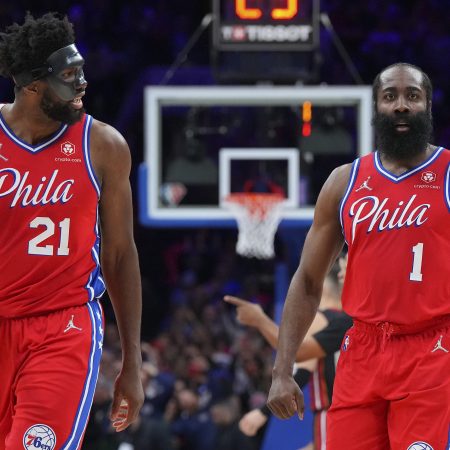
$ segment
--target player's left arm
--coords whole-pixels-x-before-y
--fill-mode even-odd
[[[302,363],[309,360],[316,358],[322,358],[326,356],[326,354],[323,349],[314,337],[314,335],[306,337],[305,338],[297,351],[295,359],[296,363]]]
[[[140,274],[137,251],[133,236],[133,221],[131,189],[129,179],[131,167],[131,157],[128,145],[119,132],[109,125],[94,120],[91,132],[91,155],[95,171],[101,186],[99,209],[101,236],[101,265],[108,292],[115,314],[120,336],[122,351],[122,368],[116,380],[111,415],[111,419],[117,431],[121,431],[128,427],[137,417],[144,400],[144,395],[140,375],[141,364],[140,335],[142,302]]]

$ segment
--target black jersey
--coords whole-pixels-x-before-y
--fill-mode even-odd
[[[326,317],[328,324],[325,328],[314,334],[313,337],[323,349],[326,354],[325,358],[320,358],[316,369],[311,376],[310,385],[311,411],[316,412],[328,409],[331,403],[336,364],[339,356],[341,343],[347,330],[352,326],[352,319],[343,311],[331,309],[319,310]]]

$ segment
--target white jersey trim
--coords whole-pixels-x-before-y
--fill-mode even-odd
[[[84,126],[83,135],[83,150],[85,158],[85,161],[89,177],[97,193],[98,197],[100,197],[100,187],[93,168],[90,155],[90,132],[93,119],[91,115],[86,115],[86,121]]]
[[[313,382],[314,394],[315,400],[314,398],[315,407],[317,410],[321,410],[323,406],[322,405],[320,393],[320,386],[319,371],[317,368],[313,373]]]
[[[346,202],[355,183],[357,176],[360,164],[360,157],[353,162],[347,188],[345,192],[344,196],[341,201],[339,212],[340,223],[341,225],[342,233],[348,246],[348,243],[345,237],[345,233],[344,222],[343,212]]]
[[[423,169],[434,161],[440,155],[443,150],[443,147],[438,147],[432,155],[425,161],[421,165],[402,174],[398,176],[394,175],[386,170],[382,165],[380,158],[379,150],[375,154],[375,165],[377,170],[386,177],[392,181],[396,182],[396,183],[414,174]]]
[[[67,124],[63,125],[56,133],[53,137],[39,145],[34,146],[27,143],[16,136],[8,126],[4,120],[4,119],[0,114],[0,126],[6,135],[15,143],[19,146],[31,152],[32,153],[36,153],[45,148],[49,146],[63,135],[68,128]]]
[[[102,329],[102,312],[100,304],[98,302],[87,304],[91,320],[92,329],[91,342],[91,350],[89,359],[88,372],[86,378],[85,383],[71,433],[62,447],[62,450],[73,450],[79,448],[87,424],[97,382],[99,372],[99,368],[102,351],[102,344],[103,340]],[[99,336],[96,335],[99,331]]]
[[[449,162],[447,169],[444,186],[445,192],[446,205],[450,213],[450,164]]]

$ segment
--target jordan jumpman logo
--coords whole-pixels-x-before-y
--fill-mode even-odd
[[[71,329],[75,329],[81,331],[82,331],[82,328],[78,327],[74,325],[74,315],[72,315],[70,320],[69,321],[65,330],[64,329],[64,333],[68,332]]]
[[[4,160],[4,161],[8,161],[8,158],[1,154],[0,153],[0,158]],[[4,144],[0,143],[0,151],[1,149],[3,145]]]
[[[431,351],[434,352],[438,350],[441,350],[447,353],[449,353],[449,350],[448,350],[442,346],[442,343],[443,335],[440,335],[440,337],[433,350]]]
[[[360,187],[355,190],[355,192],[357,192],[363,189],[372,190],[373,190],[368,184],[371,177],[370,175],[360,186]]]

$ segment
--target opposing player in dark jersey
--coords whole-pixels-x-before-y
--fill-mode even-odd
[[[317,201],[314,221],[306,239],[298,269],[292,279],[284,309],[268,405],[273,412],[282,419],[303,411],[303,397],[291,374],[295,353],[313,318],[319,302],[324,277],[346,240],[348,246],[348,263],[342,298],[343,308],[354,320],[354,325],[345,338],[337,368],[332,405],[327,416],[328,446],[333,450],[399,450],[423,448],[437,450],[446,450],[448,445],[450,416],[450,304],[450,151],[430,144],[432,129],[432,87],[429,78],[420,68],[399,62],[386,68],[376,77],[373,87],[374,121],[378,151],[336,169],[324,185]]]
[[[116,380],[111,418],[116,431],[121,431],[134,421],[143,402],[143,393],[140,377],[141,356],[140,351],[141,290],[137,253],[133,238],[131,193],[129,179],[131,161],[129,149],[122,136],[113,128],[85,114],[82,101],[87,85],[83,70],[84,60],[75,45],[73,28],[67,19],[50,13],[36,19],[28,13],[22,25],[14,24],[0,34],[0,75],[11,78],[15,85],[15,101],[11,104],[0,105],[0,254],[0,341],[2,345],[0,379],[0,450],[35,449],[80,449],[95,389],[103,341],[103,318],[99,300],[106,287],[113,305],[119,328],[123,353],[121,370]]]
[[[331,402],[335,372],[335,367],[339,354],[340,345],[346,332],[352,325],[351,318],[341,311],[340,292],[338,281],[337,270],[331,272],[325,280],[320,307],[305,339],[297,351],[294,378],[301,389],[309,382],[311,395],[311,409],[314,415],[314,448],[319,449],[324,449],[326,436],[326,414]],[[260,306],[236,297],[226,296],[224,300],[236,306],[238,320],[241,324],[254,327],[261,333],[274,349],[277,349],[278,333],[278,326],[264,312]],[[256,434],[259,428],[265,424],[270,413],[269,409],[265,407],[250,411],[240,420],[240,429],[249,436]],[[345,267],[341,266],[340,273],[345,272]],[[343,264],[346,259],[340,258]]]

